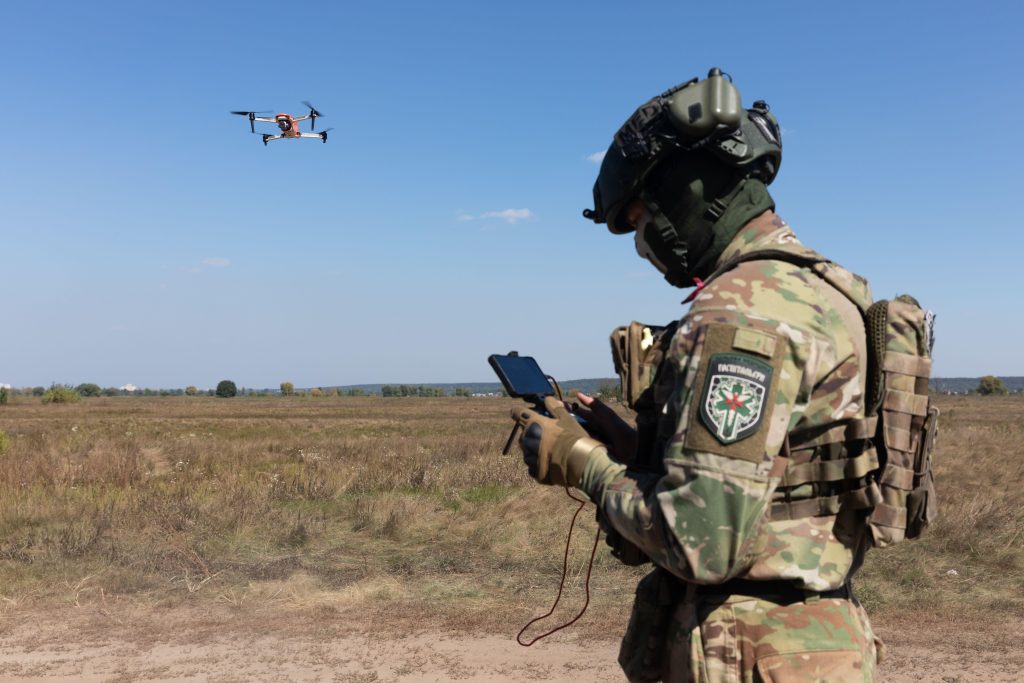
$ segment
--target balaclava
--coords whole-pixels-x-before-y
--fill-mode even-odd
[[[677,287],[685,288],[693,286],[695,278],[705,278],[712,272],[719,257],[741,228],[755,217],[776,206],[762,180],[743,177],[711,155],[702,151],[680,153],[676,159],[668,159],[652,171],[645,181],[639,197],[648,207],[647,224],[638,226],[636,239],[638,252],[662,272],[668,282]]]

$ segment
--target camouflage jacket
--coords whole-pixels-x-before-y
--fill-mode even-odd
[[[864,331],[861,316],[849,299],[809,269],[783,260],[749,260],[721,274],[702,289],[676,331],[665,359],[672,389],[660,411],[657,444],[663,445],[663,474],[634,471],[597,451],[589,462],[579,487],[599,506],[599,516],[656,563],[682,579],[701,584],[716,584],[733,578],[793,580],[794,585],[819,592],[841,586],[860,563],[867,541],[862,512],[842,509],[836,514],[795,519],[772,519],[771,510],[782,475],[775,461],[789,432],[817,428],[825,429],[864,415]],[[723,253],[719,266],[749,252],[776,249],[813,253],[798,242],[790,227],[770,211],[745,225]],[[842,280],[860,303],[871,303],[866,281],[831,263],[832,278]]]

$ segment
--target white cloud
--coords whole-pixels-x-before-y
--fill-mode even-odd
[[[521,220],[526,220],[534,218],[533,212],[526,208],[520,209],[510,209],[499,211],[486,212],[479,217],[484,218],[499,218],[511,224],[513,224]]]
[[[223,257],[207,257],[202,260],[199,265],[187,266],[180,267],[180,270],[190,273],[199,273],[211,268],[225,268],[231,265],[230,259]],[[167,285],[161,285],[162,288]]]
[[[601,163],[605,157],[607,150],[601,150],[603,151],[596,152],[587,156],[586,159],[591,162],[597,164]]]
[[[511,208],[498,211],[489,211],[475,216],[461,211],[457,212],[457,221],[467,221],[491,219],[500,219],[505,221],[510,224],[516,223],[522,220],[529,220],[535,218],[535,214],[529,208],[516,209]]]

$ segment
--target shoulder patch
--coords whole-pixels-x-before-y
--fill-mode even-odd
[[[777,399],[776,394],[786,345],[772,332],[723,323],[711,323],[707,328],[699,367],[690,401],[688,422],[683,448],[761,463],[767,456],[766,449],[768,428]]]
[[[708,429],[723,444],[730,444],[748,437],[757,431],[766,411],[767,396],[774,369],[766,363],[749,355],[738,353],[718,353],[710,357],[704,388],[700,401],[701,418]]]

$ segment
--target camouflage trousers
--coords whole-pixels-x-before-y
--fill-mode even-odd
[[[659,617],[656,610],[640,615],[636,604],[619,659],[630,681],[699,682],[703,683],[806,682],[856,682],[869,683],[873,680],[881,643],[875,638],[866,614],[860,604],[848,599],[822,598],[788,604],[781,604],[764,599],[736,595],[726,597],[690,599],[673,605]]]

